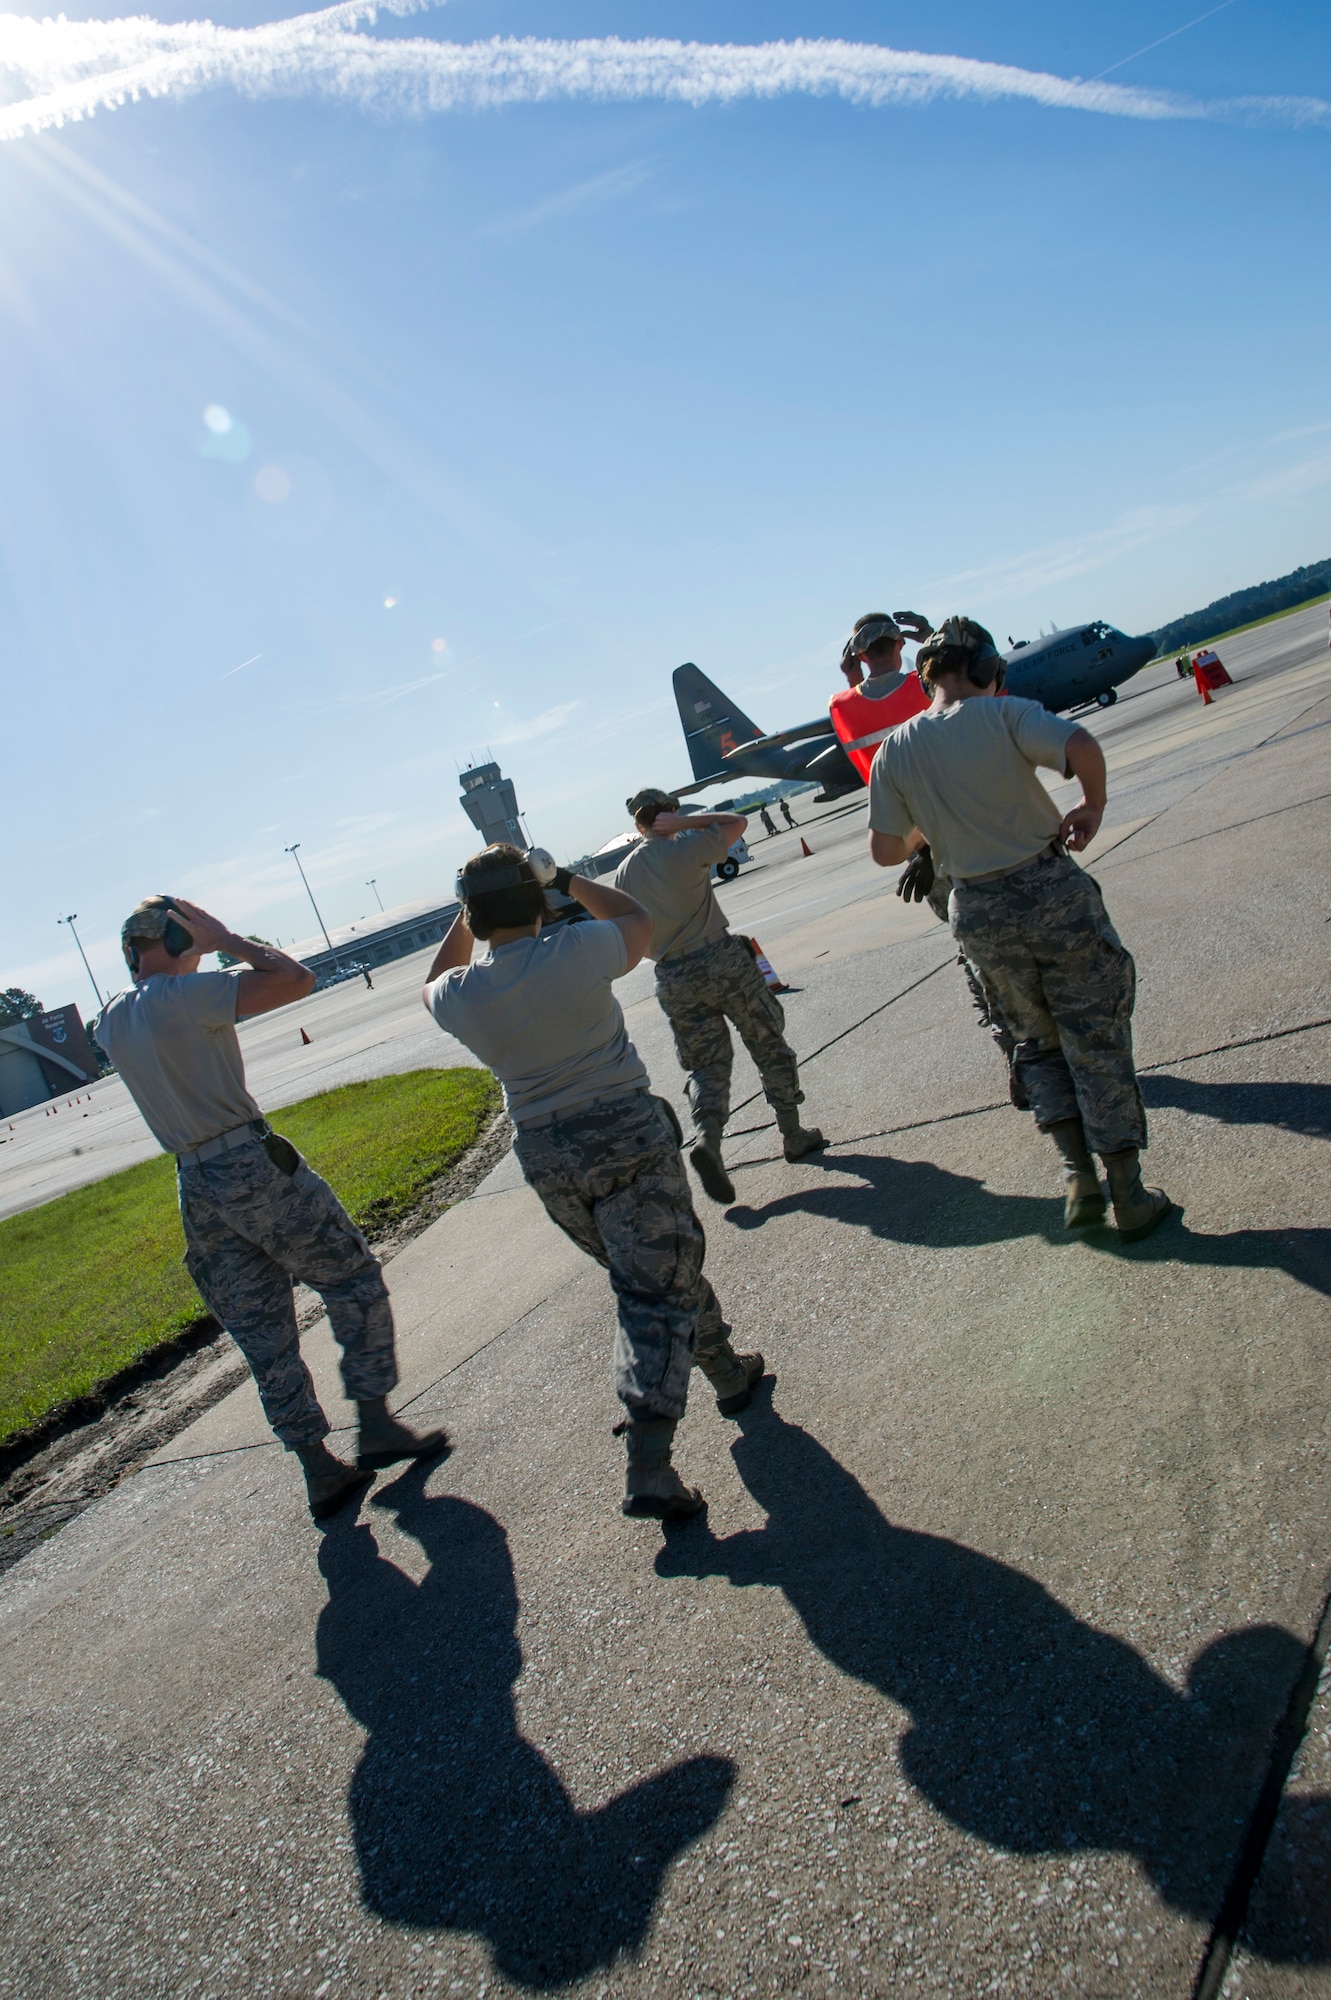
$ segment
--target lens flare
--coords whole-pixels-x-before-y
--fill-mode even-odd
[[[285,470],[279,466],[272,465],[262,468],[256,475],[254,481],[255,490],[261,499],[271,504],[279,504],[286,501],[291,491],[291,479]]]

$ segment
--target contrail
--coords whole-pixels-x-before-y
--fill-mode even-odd
[[[228,29],[207,21],[167,24],[142,16],[99,22],[0,15],[0,139],[23,137],[146,96],[179,99],[225,85],[253,98],[316,96],[368,110],[414,115],[556,101],[620,102],[655,98],[697,107],[798,93],[839,98],[855,105],[916,107],[940,100],[1024,100],[1041,106],[1143,120],[1217,119],[1331,126],[1331,103],[1312,97],[1252,97],[1205,101],[1173,93],[1063,77],[1008,65],[832,40],[799,40],[752,45],[688,43],[666,40],[496,38],[470,44],[404,36],[382,39],[356,31],[383,10],[398,15],[418,11],[418,0],[353,1],[256,28]]]
[[[1097,81],[1171,41],[1235,4],[1237,0],[1220,0],[1220,4],[1133,52],[1130,56],[1120,59],[1099,73],[1092,81]]]

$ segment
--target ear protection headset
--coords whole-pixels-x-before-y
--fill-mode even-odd
[[[917,659],[917,668],[923,668],[934,654],[954,649],[966,654],[966,677],[976,688],[987,688],[994,684],[999,692],[1005,684],[1006,664],[990,633],[975,621],[968,618],[951,617],[927,639]]]
[[[974,686],[986,688],[995,683],[1000,692],[1005,683],[1007,665],[991,641],[988,647],[977,654],[967,665],[967,677]]]

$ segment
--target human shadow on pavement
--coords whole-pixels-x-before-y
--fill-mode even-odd
[[[518,1729],[511,1688],[521,1666],[514,1575],[504,1530],[487,1511],[458,1497],[425,1493],[428,1467],[415,1466],[374,1497],[421,1546],[432,1565],[419,1585],[379,1553],[370,1525],[349,1520],[326,1534],[319,1559],[330,1594],[317,1628],[317,1668],[369,1734],[349,1789],[349,1816],[365,1904],[393,1924],[470,1931],[486,1940],[501,1973],[529,1987],[548,1990],[586,1976],[642,1944],[666,1870],[682,1849],[710,1828],[726,1804],[735,1771],[726,1758],[695,1757],[644,1779],[598,1809],[579,1811],[555,1770]]]
[[[1145,1242],[1124,1245],[1110,1222],[1095,1229],[1070,1233],[1063,1227],[1061,1195],[1044,1198],[993,1193],[976,1177],[957,1174],[927,1161],[904,1161],[884,1155],[826,1154],[815,1155],[816,1165],[827,1173],[859,1175],[860,1186],[843,1186],[830,1179],[819,1185],[800,1188],[757,1207],[738,1202],[724,1213],[726,1225],[751,1231],[780,1216],[804,1212],[854,1228],[864,1228],[885,1241],[941,1248],[980,1246],[1027,1237],[1039,1237],[1056,1247],[1075,1248],[1083,1244],[1100,1253],[1143,1262],[1170,1262],[1215,1268],[1280,1269],[1314,1290],[1331,1296],[1331,1228],[1248,1229],[1212,1235],[1190,1230],[1176,1212]]]
[[[1140,1076],[1142,1097],[1149,1108],[1174,1108],[1230,1124],[1262,1124],[1304,1136],[1331,1139],[1331,1085],[1313,1082],[1208,1082],[1166,1074]]]
[[[1213,1922],[1233,1871],[1270,1751],[1270,1735],[1304,1662],[1305,1648],[1293,1634],[1275,1625],[1248,1626],[1211,1642],[1194,1661],[1180,1693],[1124,1641],[1081,1621],[1029,1575],[955,1541],[896,1525],[886,1518],[860,1484],[813,1436],[775,1413],[767,1384],[741,1419],[733,1454],[740,1477],[768,1518],[763,1528],[718,1539],[699,1522],[670,1532],[655,1565],[662,1576],[723,1576],[736,1586],[780,1586],[819,1651],[840,1671],[878,1690],[910,1716],[899,1757],[909,1781],[957,1827],[992,1846],[1024,1854],[1116,1849],[1134,1856],[1168,1903],[1204,1923]],[[1331,1938],[1323,1927],[1320,1945],[1306,1933],[1286,1955],[1331,1960]],[[1270,1922],[1254,1948],[1282,1956],[1280,1921]],[[1321,1797],[1314,1809],[1330,1825],[1331,1800]]]

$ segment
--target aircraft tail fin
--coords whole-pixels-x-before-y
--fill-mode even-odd
[[[729,775],[723,755],[740,744],[758,739],[763,734],[756,724],[692,663],[685,663],[674,670],[673,681],[678,709],[695,779]]]

